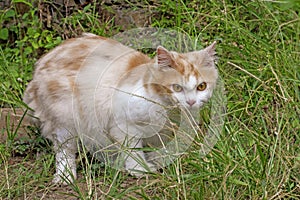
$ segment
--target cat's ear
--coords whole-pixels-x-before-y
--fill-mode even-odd
[[[156,56],[157,62],[156,60],[158,67],[163,68],[169,68],[172,63],[172,56],[170,52],[168,50],[161,46],[158,46],[156,51],[157,53],[157,58]]]
[[[213,43],[204,49],[204,51],[206,51],[209,56],[214,57],[215,57],[216,53],[216,50],[215,52],[217,42],[215,40]]]
[[[215,67],[216,61],[217,63],[216,50],[215,52],[217,42],[216,41],[214,42],[205,48],[201,50],[196,52],[200,57],[199,62],[199,66],[211,67]]]
[[[214,42],[210,45],[204,49],[202,50],[201,51],[201,52],[205,52],[205,55],[203,61],[203,66],[212,67],[210,66],[215,66],[215,64],[217,61],[216,50],[215,52],[217,42],[216,41]]]

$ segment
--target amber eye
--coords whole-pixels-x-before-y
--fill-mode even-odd
[[[202,82],[202,83],[198,85],[197,90],[200,91],[204,91],[205,90],[207,86],[206,82]]]
[[[173,84],[172,87],[175,92],[181,92],[183,90],[182,86],[181,86],[177,84]]]

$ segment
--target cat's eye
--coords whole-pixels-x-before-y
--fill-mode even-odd
[[[207,86],[206,82],[203,82],[197,86],[197,90],[200,91],[204,91],[207,87]]]
[[[173,84],[172,87],[175,92],[181,92],[183,90],[182,86],[181,86],[177,84]]]

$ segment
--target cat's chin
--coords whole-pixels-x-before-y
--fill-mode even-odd
[[[188,106],[188,110],[194,111],[198,111],[199,110],[201,106]]]
[[[201,105],[194,105],[192,106],[188,105],[184,105],[178,106],[182,109],[192,111],[197,111],[202,107],[202,103]]]

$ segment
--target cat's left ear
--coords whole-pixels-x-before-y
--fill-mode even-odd
[[[216,60],[217,62],[216,52],[216,50],[215,52],[217,42],[216,41],[212,43],[212,44],[205,48],[199,51],[201,56],[202,56],[202,58],[201,65],[209,67],[215,66]]]
[[[215,57],[216,53],[216,50],[215,52],[217,42],[215,40],[213,43],[204,49],[204,51],[206,51],[209,56],[214,57]]]

